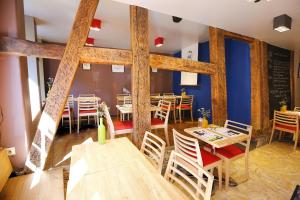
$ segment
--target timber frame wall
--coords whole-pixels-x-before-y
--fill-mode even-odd
[[[207,74],[211,76],[212,105],[213,123],[223,125],[227,117],[227,100],[225,55],[224,38],[228,37],[246,41],[251,45],[251,114],[252,124],[255,130],[259,131],[269,128],[268,77],[267,72],[266,43],[254,39],[213,27],[209,27],[210,43],[210,63],[200,62],[149,53],[148,38],[148,12],[146,9],[134,6],[130,6],[131,50],[89,47],[83,46],[88,35],[90,24],[94,16],[99,0],[81,0],[69,39],[66,46],[33,42],[14,38],[4,37],[0,38],[0,54],[6,55],[31,56],[61,60],[53,86],[51,90],[30,150],[26,163],[27,171],[34,171],[44,169],[45,163],[62,115],[64,105],[73,82],[74,77],[79,64],[84,62],[102,64],[120,64],[132,66],[132,78],[133,110],[134,127],[133,142],[139,147],[145,131],[150,129],[150,98],[144,98],[150,95],[150,80],[149,67],[152,66],[160,69],[192,72],[203,74]]]

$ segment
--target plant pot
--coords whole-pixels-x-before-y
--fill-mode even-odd
[[[203,118],[202,121],[202,128],[207,128],[208,126],[208,120],[205,118]]]
[[[100,120],[100,124],[98,126],[98,143],[101,144],[105,144],[106,136],[106,129],[103,123],[103,119],[101,116]]]
[[[287,111],[287,105],[283,105],[282,107],[281,105],[280,111],[284,112]]]

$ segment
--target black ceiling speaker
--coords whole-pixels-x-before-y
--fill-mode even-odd
[[[285,14],[278,16],[273,19],[273,29],[280,32],[284,32],[290,30],[291,30],[292,20],[292,18]]]
[[[179,23],[182,19],[182,18],[174,16],[172,16],[174,24],[175,23]]]

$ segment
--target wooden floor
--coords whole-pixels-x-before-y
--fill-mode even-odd
[[[250,177],[248,181],[244,182],[244,160],[241,159],[234,162],[232,168],[232,177],[240,184],[236,187],[231,187],[226,191],[224,190],[220,191],[216,190],[212,198],[215,200],[264,200],[281,200],[290,199],[291,196],[296,184],[300,184],[300,148],[296,151],[293,150],[293,144],[286,142],[273,142],[272,144],[263,146],[256,148],[250,152]],[[67,130],[60,131],[56,136],[48,157],[47,166],[49,168],[69,165],[70,161],[70,153],[73,145],[79,144],[91,139],[96,141],[97,137],[95,128],[86,128],[82,130],[80,134],[75,133],[69,134]],[[196,122],[187,122],[180,124],[171,124],[169,127],[169,137],[170,141],[173,141],[172,133],[171,129],[174,128],[183,133],[183,129],[189,127],[197,126]],[[164,138],[163,132],[156,133],[162,138]]]

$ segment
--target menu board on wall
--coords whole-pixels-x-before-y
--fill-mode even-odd
[[[291,51],[277,47],[276,46],[268,45],[268,69],[269,95],[270,118],[274,118],[273,117],[274,110],[280,110],[280,101],[286,100],[288,108],[291,109],[291,97],[290,74],[290,61]]]

